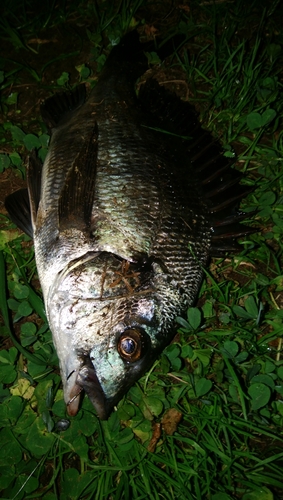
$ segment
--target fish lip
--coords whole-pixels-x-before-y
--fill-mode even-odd
[[[68,400],[66,400],[67,410],[68,415],[70,416],[74,416],[78,413],[79,409],[80,400],[80,396],[83,389],[75,383],[72,387],[69,396]]]
[[[106,420],[109,416],[113,408],[113,404],[108,401],[101,386],[97,376],[94,368],[88,364],[84,364],[78,372],[76,382],[76,386],[78,386],[83,390],[84,390],[94,407],[98,415],[101,420]]]

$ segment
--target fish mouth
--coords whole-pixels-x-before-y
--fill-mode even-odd
[[[109,417],[114,405],[107,401],[106,397],[93,367],[87,363],[81,367],[77,374],[76,381],[69,394],[69,400],[67,403],[67,411],[70,416],[74,416],[78,413],[82,390],[85,392],[96,410],[98,416],[101,420],[105,420]]]

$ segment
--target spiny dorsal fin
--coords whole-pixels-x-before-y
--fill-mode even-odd
[[[98,128],[96,122],[89,137],[85,142],[67,176],[61,195],[59,202],[59,227],[61,231],[75,227],[82,230],[86,230],[90,225],[90,221],[93,203],[96,177],[97,158],[98,148]]]
[[[211,242],[210,255],[216,257],[224,256],[228,252],[239,252],[242,248],[237,241],[238,238],[243,237],[256,232],[256,228],[247,226],[243,224],[240,224],[241,221],[256,214],[256,211],[250,212],[248,214],[237,210],[238,202],[234,202],[234,206],[230,206],[227,211],[227,207],[211,215],[210,218],[213,229],[213,233]],[[245,186],[240,186],[238,187],[242,188]]]
[[[31,213],[29,199],[28,191],[25,187],[9,195],[5,200],[5,206],[13,223],[15,224],[30,237],[33,238],[33,231],[31,219]]]
[[[237,243],[236,239],[256,231],[256,229],[240,224],[240,221],[246,218],[246,214],[238,211],[238,206],[241,199],[251,192],[253,188],[239,184],[243,175],[238,171],[232,168],[234,161],[224,156],[222,147],[219,142],[213,138],[209,132],[205,131],[200,127],[195,110],[188,102],[183,102],[174,94],[162,87],[154,79],[149,79],[140,89],[139,98],[144,110],[158,119],[165,129],[183,137],[189,136],[188,140],[184,143],[188,152],[188,160],[191,160],[193,169],[201,187],[200,193],[207,207],[209,220],[214,230],[211,245],[211,256],[222,256],[229,252],[239,251],[242,247]]]
[[[74,90],[65,92],[60,92],[55,94],[42,103],[41,108],[41,114],[44,121],[49,130],[58,126],[59,123],[66,118],[69,117],[70,113],[75,110],[83,104],[84,104],[86,97],[86,91],[85,86],[86,85],[82,84],[77,86]]]
[[[223,191],[219,190],[219,194],[215,189],[212,196],[204,197],[208,209],[211,214],[222,212],[226,209],[226,214],[228,217],[230,209],[235,209],[235,206],[238,206],[242,198],[243,198],[253,191],[253,188],[238,184],[228,188]]]

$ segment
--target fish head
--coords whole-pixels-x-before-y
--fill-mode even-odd
[[[138,266],[109,253],[104,252],[73,264],[56,279],[47,302],[49,322],[59,359],[65,399],[69,415],[75,415],[79,408],[80,394],[85,391],[101,419],[106,419],[114,407],[128,390],[153,363],[159,353],[164,347],[164,337],[162,333],[161,304],[153,282],[153,270],[145,266]]]

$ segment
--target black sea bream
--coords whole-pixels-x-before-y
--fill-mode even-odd
[[[48,319],[59,359],[65,399],[69,415],[75,415],[79,408],[80,394],[85,391],[102,419],[107,418],[114,407],[133,384],[153,363],[160,352],[173,339],[175,318],[195,301],[203,276],[203,269],[211,255],[219,255],[235,248],[235,238],[250,231],[238,222],[245,216],[235,209],[235,204],[248,190],[239,184],[240,175],[222,154],[220,146],[199,126],[193,108],[150,79],[142,85],[137,98],[134,83],[147,69],[146,57],[136,32],[131,32],[112,51],[97,84],[85,101],[85,87],[80,86],[73,92],[53,95],[42,106],[42,116],[52,133],[48,155],[42,167],[34,154],[30,159],[27,175],[28,188],[7,197],[6,206],[13,220],[34,239],[36,262]]]

